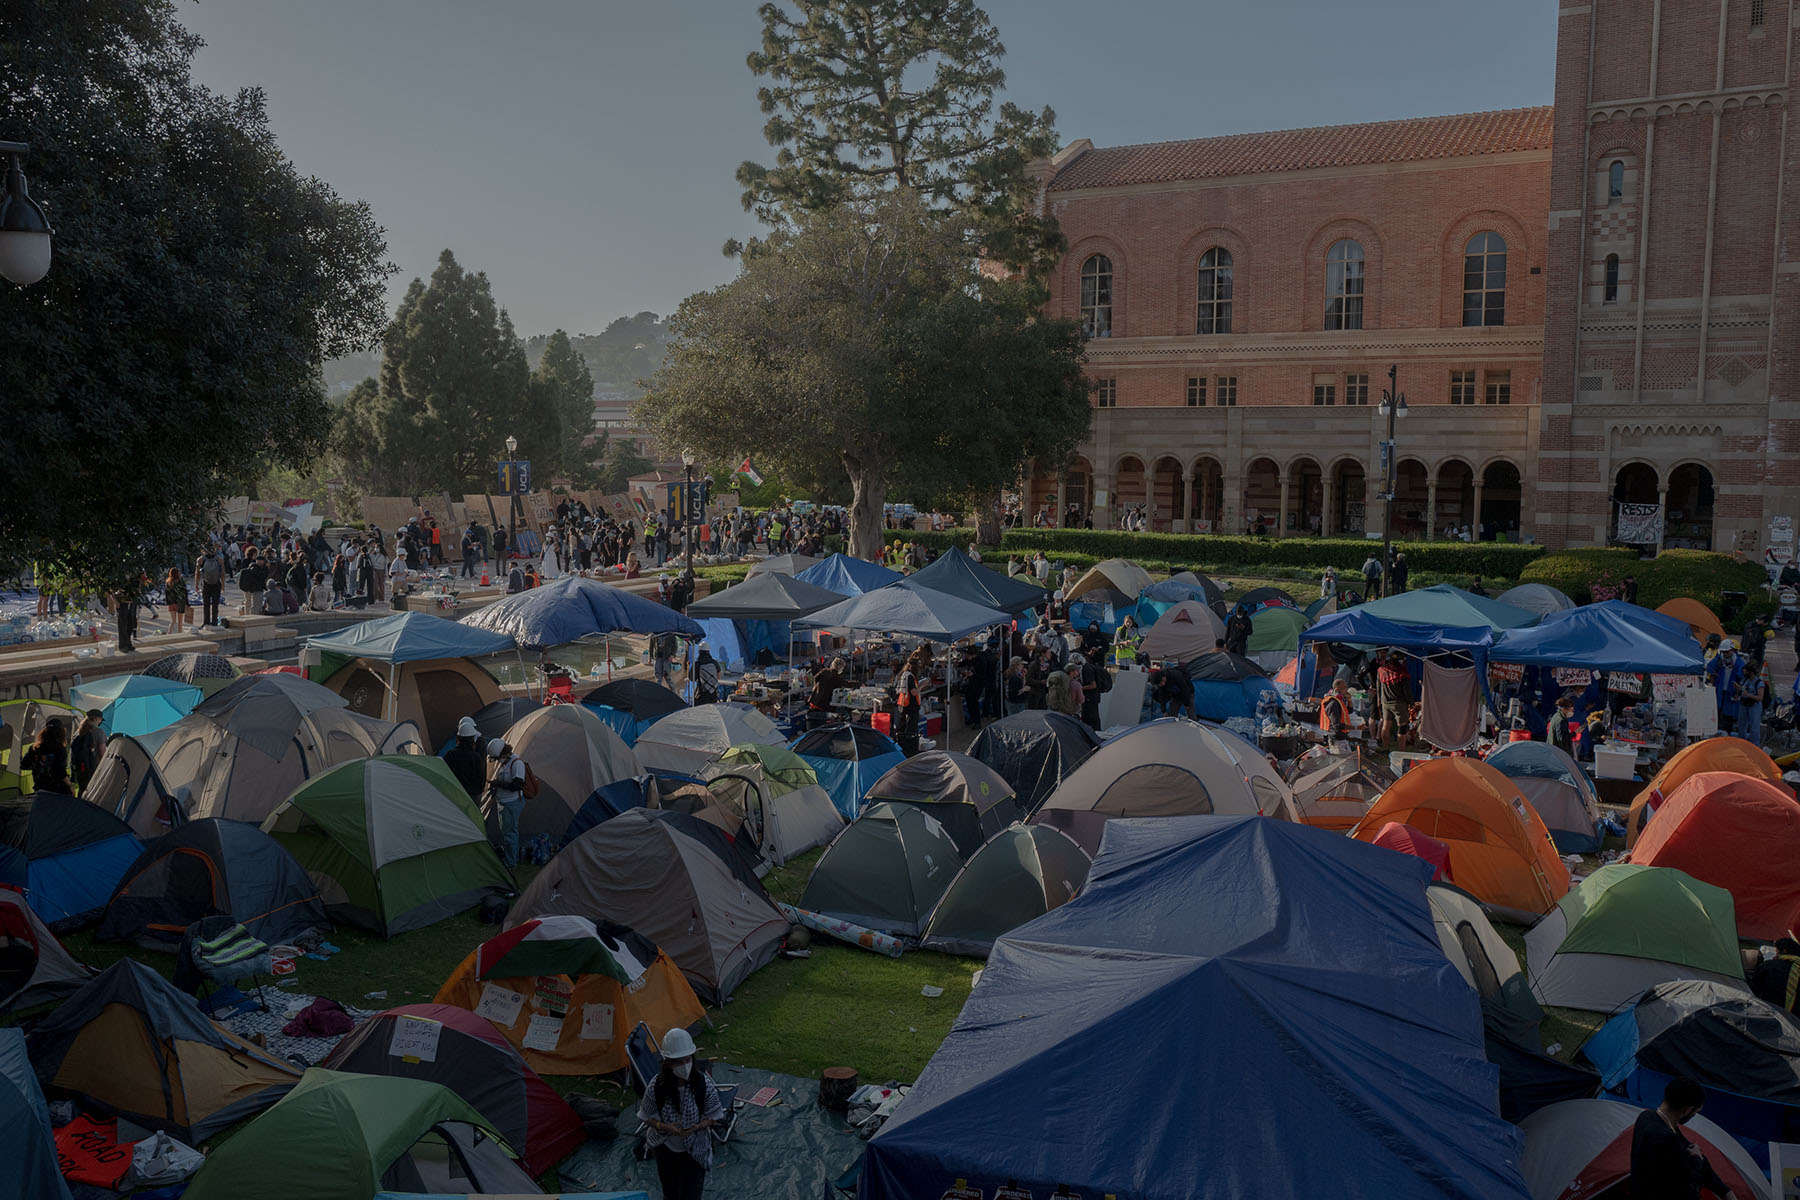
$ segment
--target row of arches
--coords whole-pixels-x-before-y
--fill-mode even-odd
[[[1186,464],[1169,454],[1151,459],[1128,453],[1115,462],[1100,487],[1111,486],[1103,505],[1117,518],[1128,512],[1142,512],[1147,529],[1306,536],[1360,535],[1379,516],[1370,503],[1383,480],[1371,477],[1364,462],[1349,455],[1326,461],[1305,454],[1282,464],[1265,455],[1247,461],[1228,504],[1226,470],[1219,459],[1203,455]],[[1458,536],[1465,527],[1472,538],[1516,540],[1524,517],[1522,475],[1516,463],[1499,457],[1478,467],[1453,457],[1431,467],[1416,458],[1402,458],[1397,467],[1392,521],[1396,536],[1429,540]],[[1096,477],[1090,461],[1080,458],[1060,483],[1060,509],[1083,518],[1095,505]]]
[[[1621,505],[1661,505],[1659,547],[1666,548],[1713,549],[1716,490],[1712,470],[1698,462],[1680,462],[1664,472],[1644,461],[1633,461],[1620,466],[1615,474],[1608,532],[1611,544],[1649,545],[1634,538],[1642,531],[1625,530],[1627,537],[1621,537]]]

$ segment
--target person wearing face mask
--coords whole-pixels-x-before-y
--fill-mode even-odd
[[[712,1164],[712,1128],[725,1119],[722,1096],[707,1074],[695,1066],[696,1043],[686,1029],[674,1028],[661,1041],[661,1070],[645,1091],[637,1113],[645,1125],[645,1139],[653,1151],[664,1200],[700,1200],[706,1173]]]

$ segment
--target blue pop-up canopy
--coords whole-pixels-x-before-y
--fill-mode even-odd
[[[416,612],[401,612],[382,618],[356,624],[336,633],[308,638],[308,647],[321,653],[393,663],[464,657],[480,657],[515,649],[512,637],[467,623]]]
[[[1497,633],[1502,630],[1528,626],[1539,620],[1539,614],[1487,597],[1479,596],[1450,585],[1437,586],[1405,592],[1358,605],[1356,611],[1392,621],[1463,628],[1484,625]]]
[[[703,635],[698,623],[652,600],[593,579],[573,576],[505,597],[462,620],[464,626],[506,634],[520,649],[537,650],[568,644],[582,637],[617,632],[653,633],[672,632],[696,638]]]
[[[979,605],[906,580],[856,596],[791,623],[798,629],[847,629],[900,634],[942,642],[952,642],[977,631],[1012,622],[1009,614],[1000,610]]]
[[[1497,1113],[1497,1072],[1484,1059],[1480,1000],[1443,956],[1425,898],[1426,864],[1314,828],[1257,817],[1171,817],[1110,822],[1086,886],[1077,898],[1001,938],[952,1031],[864,1156],[860,1200],[1018,1191],[1165,1200],[1211,1197],[1309,1198],[1343,1193],[1400,1198],[1524,1198],[1520,1134]]]
[[[1443,626],[1386,619],[1369,612],[1369,606],[1363,605],[1328,616],[1300,633],[1299,641],[1318,641],[1357,646],[1396,647],[1423,653],[1438,651],[1462,651],[1479,660],[1495,642],[1492,631],[1486,626]]]
[[[1496,661],[1543,666],[1560,666],[1635,673],[1698,674],[1705,668],[1701,648],[1683,629],[1679,635],[1618,609],[1602,605],[1590,605],[1553,615],[1535,628],[1507,631],[1495,644],[1490,656]]]
[[[837,553],[795,575],[797,579],[849,597],[877,589],[904,578],[902,574],[878,564]]]

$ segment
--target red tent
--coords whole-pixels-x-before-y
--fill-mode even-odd
[[[1768,941],[1800,928],[1800,877],[1792,868],[1800,858],[1800,804],[1786,785],[1730,772],[1705,772],[1687,777],[1658,809],[1630,853],[1633,863],[1676,868],[1695,878],[1728,890],[1733,896],[1740,936]]]
[[[580,1119],[562,1097],[538,1076],[491,1021],[468,1010],[442,1004],[412,1004],[390,1009],[366,1020],[341,1040],[321,1066],[333,1070],[424,1079],[444,1086],[462,1098],[499,1130],[518,1154],[528,1174],[537,1177],[580,1147],[587,1137]]]
[[[1450,848],[1446,843],[1399,822],[1388,822],[1381,827],[1370,840],[1373,844],[1420,858],[1434,867],[1433,882],[1454,882],[1450,860]]]

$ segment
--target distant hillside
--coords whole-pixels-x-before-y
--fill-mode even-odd
[[[595,380],[597,392],[629,392],[634,399],[638,393],[637,381],[651,375],[662,362],[669,336],[667,324],[655,312],[643,311],[633,316],[616,319],[599,334],[571,334],[572,344],[585,359]],[[534,368],[541,357],[547,337],[538,334],[526,341],[527,355]]]
[[[328,395],[333,398],[342,398],[364,379],[378,374],[380,365],[380,353],[378,349],[324,362],[323,373]]]

